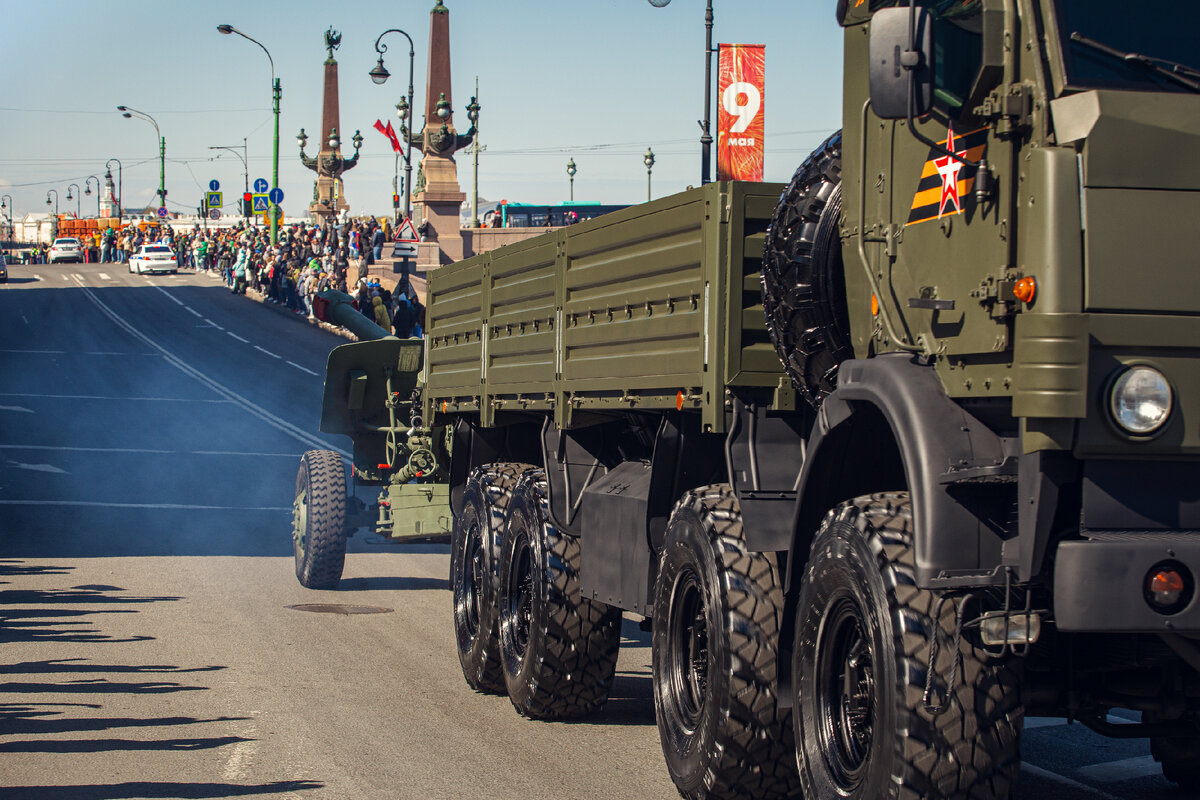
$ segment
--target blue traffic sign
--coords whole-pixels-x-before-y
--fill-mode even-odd
[[[255,194],[252,199],[253,201],[253,213],[266,213],[268,209],[267,196],[262,194]]]
[[[259,178],[254,181],[253,188],[255,193],[264,193],[268,191],[269,185],[267,181],[263,178]]]
[[[214,179],[209,182],[209,190],[214,192],[219,191],[220,187],[219,181]]]
[[[164,207],[160,207],[157,209],[157,213],[160,218],[165,218],[168,214],[168,210]]]
[[[284,194],[280,188],[276,187],[271,189],[268,195],[270,202],[277,205],[281,204],[284,198]]]

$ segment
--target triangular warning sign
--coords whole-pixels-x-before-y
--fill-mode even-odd
[[[418,236],[415,228],[410,218],[405,218],[402,223],[398,226],[395,238],[395,241],[410,240],[418,240]]]

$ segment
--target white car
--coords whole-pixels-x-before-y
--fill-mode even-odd
[[[156,244],[140,246],[136,252],[129,257],[128,268],[130,273],[144,274],[151,273],[167,273],[178,274],[178,265],[172,248],[166,245]]]
[[[55,239],[49,251],[48,258],[48,263],[53,264],[59,262],[68,261],[81,263],[84,259],[84,252],[78,239],[73,237],[64,237]]]

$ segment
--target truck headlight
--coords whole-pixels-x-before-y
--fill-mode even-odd
[[[1154,368],[1143,366],[1136,366],[1123,372],[1113,383],[1110,396],[1110,411],[1115,422],[1123,430],[1133,435],[1144,436],[1153,433],[1161,428],[1169,417],[1173,406],[1173,394],[1170,385],[1163,374]]]

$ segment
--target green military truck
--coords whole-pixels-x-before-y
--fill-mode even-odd
[[[355,480],[383,484],[376,529],[411,535],[453,517],[451,568],[455,638],[465,678],[477,690],[507,694],[520,713],[549,720],[584,715],[603,705],[613,681],[623,613],[651,628],[655,711],[669,773],[686,798],[1007,797],[1018,775],[1024,716],[1065,716],[1107,736],[1146,737],[1168,780],[1200,788],[1200,426],[1200,285],[1194,277],[1191,227],[1200,212],[1200,72],[1178,62],[1194,56],[1200,13],[1194,4],[1081,0],[958,0],[903,6],[881,0],[840,0],[836,13],[844,31],[844,126],[801,165],[789,185],[714,183],[446,266],[431,278],[421,387],[411,343],[360,342],[363,357],[331,359],[324,418],[355,439]],[[301,545],[344,535],[346,497],[337,459],[308,453],[297,504],[298,573],[317,556]],[[1138,722],[1114,721],[1118,709],[1136,710]],[[319,472],[323,498],[303,490]]]

